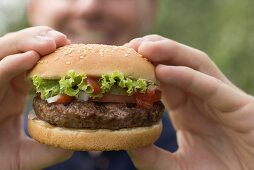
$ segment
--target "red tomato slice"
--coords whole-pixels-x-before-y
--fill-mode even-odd
[[[157,86],[149,86],[146,92],[146,93],[142,94],[144,93],[137,93],[135,94],[136,98],[136,102],[138,106],[149,109],[153,107],[154,102],[159,101],[161,98],[161,92],[158,88]]]
[[[91,85],[94,91],[93,90],[93,94],[97,94],[101,92],[101,90],[100,86],[98,82],[99,82],[99,78],[93,77],[87,77],[86,80],[87,83]]]
[[[159,101],[161,98],[161,92],[157,86],[149,86],[145,94],[146,94],[149,99],[150,100],[154,102]]]
[[[139,105],[139,107],[148,109],[152,108],[153,104],[152,102],[147,101],[142,98],[138,97],[136,97],[136,103],[138,107]]]
[[[102,98],[90,99],[90,101],[104,102],[117,103],[136,103],[136,100],[134,95],[130,96],[124,95],[117,95],[109,94],[105,94]]]
[[[64,104],[65,105],[70,103],[74,98],[74,97],[63,94],[59,94],[59,98],[57,99],[55,103],[60,104]]]

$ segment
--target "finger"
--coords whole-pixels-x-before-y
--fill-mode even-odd
[[[222,111],[227,112],[234,111],[240,108],[248,102],[249,98],[246,94],[240,91],[235,89],[219,80],[215,78],[202,73],[187,67],[181,66],[171,66],[159,65],[156,69],[156,74],[158,79],[164,86],[168,85],[177,87],[182,89],[183,91],[188,92],[198,97],[203,100],[208,104]],[[171,103],[172,107],[176,107],[173,105],[181,103],[172,98],[167,102]]]
[[[26,73],[23,73],[17,76],[13,79],[11,80],[11,84],[14,88],[16,92],[20,94],[25,95],[28,93],[30,84],[27,80],[26,75]]]
[[[186,92],[185,92],[181,89],[180,88],[173,85],[162,83],[161,82],[159,89],[163,92],[162,95],[162,99],[163,103],[165,106],[167,110],[173,111],[178,108],[184,103],[185,103],[186,97]]]
[[[135,150],[128,151],[128,153],[130,156],[136,168],[140,170],[163,170],[167,169],[168,170],[172,170],[179,169],[179,165],[177,163],[176,157],[172,154],[155,146],[147,146],[149,147],[139,148]]]
[[[34,27],[22,30],[14,33],[10,33],[1,38],[0,39],[1,52],[0,53],[0,60],[6,56],[33,50],[37,52],[42,56],[48,54],[52,52],[57,48],[64,45],[69,43],[69,42],[65,35],[52,29],[48,27],[41,26],[39,27]]]
[[[73,152],[72,151],[56,148],[41,144],[31,139],[26,139],[22,144],[22,149],[19,156],[21,160],[20,161],[22,166],[21,169],[42,169],[53,165],[61,162],[68,159],[72,156]]]
[[[160,36],[155,37],[157,36],[146,36],[146,38],[141,38],[134,40],[129,43],[129,47],[133,48],[138,52],[156,65],[159,64],[171,65],[182,66],[186,66],[204,73],[215,77],[233,86],[233,85],[222,73],[217,67],[210,59],[207,54],[201,51],[187,46],[174,41],[169,39],[164,38]]]
[[[145,39],[140,38],[136,38],[132,40],[128,43],[124,44],[124,46],[131,48],[132,48],[136,51],[138,51],[138,49],[140,45],[144,40]]]
[[[132,40],[128,43],[125,44],[125,46],[132,48],[137,51],[138,51],[138,49],[141,43],[145,41],[155,42],[161,40],[166,39],[161,36],[157,35],[153,34],[155,35],[148,35],[141,38],[136,38]]]
[[[15,77],[25,72],[33,67],[39,59],[40,57],[36,52],[32,51],[28,51],[28,52],[20,54],[17,54],[6,57],[0,61],[0,87],[4,86],[4,85]]]
[[[137,51],[146,57],[152,62],[161,64],[180,65],[187,66],[197,70],[200,68],[201,64],[201,60],[207,55],[200,51],[176,42],[172,40],[164,38],[153,38],[155,37],[150,38],[150,36],[146,36],[146,38],[139,38],[132,40],[129,44],[130,47],[136,47]]]
[[[67,39],[67,44],[71,44],[72,43],[70,39]]]

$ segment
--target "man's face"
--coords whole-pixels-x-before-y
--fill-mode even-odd
[[[155,2],[152,0],[31,0],[28,10],[30,20],[32,25],[46,25],[56,29],[67,35],[69,39],[76,43],[99,43],[121,45],[131,39],[139,36],[150,27],[154,18],[155,8]]]

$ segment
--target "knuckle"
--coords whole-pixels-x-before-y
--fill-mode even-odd
[[[199,58],[200,62],[200,65],[202,65],[208,62],[210,59],[209,55],[205,52],[200,50],[197,50],[197,54]]]
[[[151,35],[147,35],[143,37],[145,40],[160,40],[165,39],[165,38],[157,34],[149,34]]]
[[[163,41],[164,46],[166,46],[168,50],[168,52],[169,50],[171,54],[175,56],[179,56],[177,55],[181,52],[179,43],[175,41],[168,39],[167,39]]]
[[[37,28],[43,30],[52,30],[52,28],[48,26],[37,26],[33,28]]]
[[[189,74],[187,73],[193,73],[194,70],[191,68],[187,66],[179,66],[180,69],[187,75]]]
[[[210,58],[208,54],[206,52],[200,51],[199,52],[201,57],[205,59],[209,59]]]
[[[45,36],[47,36],[47,32],[48,32],[54,29],[51,28],[46,26],[39,26],[38,31],[38,35]]]
[[[199,61],[199,65],[198,63],[197,70],[203,71],[201,70],[206,70],[206,68],[210,67],[212,63],[212,61],[207,53],[206,53],[202,51],[198,50],[198,52],[199,56],[198,54]]]
[[[34,56],[40,57],[38,56],[40,55],[36,52],[32,50],[30,52],[29,50],[29,55]]]
[[[52,28],[45,26],[34,26],[36,27],[31,27],[23,29],[19,31],[16,32],[20,35],[21,35],[21,37],[25,38],[37,35],[41,35],[42,33],[52,29]]]
[[[36,27],[32,27],[24,29],[25,32],[30,32],[28,33],[34,32],[34,34],[39,35],[43,35],[41,34],[50,30],[52,30],[52,28],[47,26],[34,26]]]
[[[50,38],[45,39],[45,41],[41,41],[40,43],[35,43],[38,42],[33,40],[40,36],[45,37],[46,33],[50,30],[52,30],[52,28],[45,26],[39,26],[35,27],[32,27],[21,30],[16,33],[17,34],[15,40],[14,47],[16,50],[17,51],[21,52],[25,52],[29,50],[35,50],[39,48],[40,48],[41,45],[44,46],[44,44],[50,43],[54,40],[50,40]]]

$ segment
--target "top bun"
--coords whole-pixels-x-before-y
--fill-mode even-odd
[[[46,79],[57,79],[61,77],[66,75],[69,70],[73,70],[78,73],[82,73],[91,76],[100,76],[106,73],[111,73],[115,71],[121,71],[125,76],[135,78],[141,78],[149,80],[156,82],[154,70],[154,66],[148,61],[134,50],[130,48],[122,46],[115,46],[92,44],[72,44],[59,48],[54,52],[50,54],[45,56],[39,60],[36,66],[28,73],[28,78],[37,75]]]

